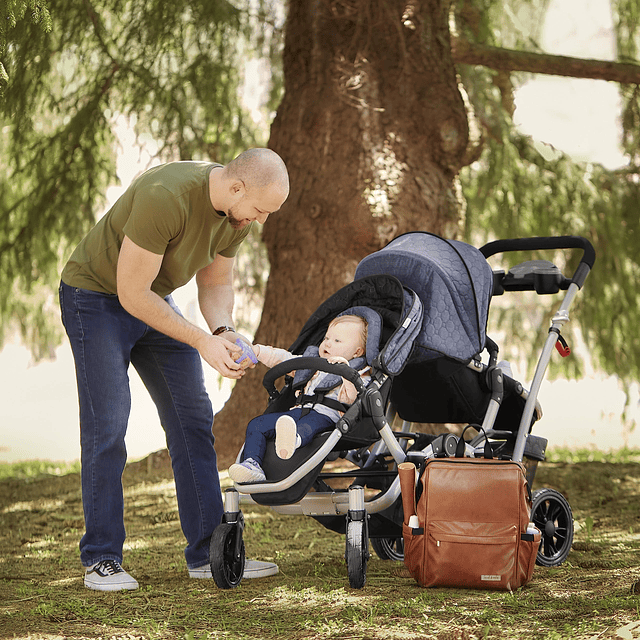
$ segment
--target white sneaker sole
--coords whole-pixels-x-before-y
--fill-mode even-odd
[[[211,579],[212,575],[211,568],[209,564],[192,569],[188,569],[188,573],[190,578],[199,579]]]
[[[130,576],[128,576],[117,582],[110,582],[106,579],[93,581],[85,577],[84,582],[84,586],[89,589],[100,591],[107,591],[134,590],[138,588],[139,586],[138,582]]]
[[[237,463],[229,467],[229,476],[234,482],[243,483],[265,482],[266,478],[264,474],[260,474]]]
[[[276,575],[279,571],[278,566],[274,563],[252,560],[246,560],[243,575],[243,579],[252,579],[266,577]],[[189,577],[197,579],[211,579],[212,575],[210,565],[203,565],[203,566],[189,570]]]
[[[86,568],[84,579],[84,586],[89,589],[100,591],[114,592],[124,590],[136,590],[139,586],[137,581],[123,569],[119,563],[114,561],[103,561]]]
[[[279,568],[275,563],[253,560],[246,560],[243,575],[243,579],[252,579],[266,577],[275,575],[279,572]]]
[[[287,459],[291,458],[296,449],[297,431],[297,426],[295,421],[291,416],[283,415],[276,422],[275,450],[278,457],[282,459]]]

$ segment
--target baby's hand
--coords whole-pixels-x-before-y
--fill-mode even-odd
[[[348,360],[346,358],[339,356],[331,356],[326,360],[330,363],[333,364],[337,364],[341,363],[344,364],[348,364]]]

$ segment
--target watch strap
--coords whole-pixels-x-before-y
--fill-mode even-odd
[[[212,332],[213,337],[221,334],[225,332],[235,332],[235,330],[232,326],[223,325],[218,327]]]

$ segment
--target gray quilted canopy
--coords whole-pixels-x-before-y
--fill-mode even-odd
[[[387,246],[363,259],[356,269],[355,280],[372,275],[385,274],[395,276],[402,284],[415,292],[422,301],[424,309],[422,327],[414,343],[415,347],[411,361],[418,362],[433,359],[444,355],[465,362],[483,350],[485,344],[488,309],[493,287],[492,269],[478,249],[461,241],[449,240],[424,232],[412,232],[400,236],[390,242]]]

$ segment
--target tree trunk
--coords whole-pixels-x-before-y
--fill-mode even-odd
[[[290,171],[291,195],[281,210],[270,217],[262,234],[268,250],[271,267],[261,322],[256,335],[256,342],[289,347],[310,314],[331,294],[352,280],[356,265],[364,256],[379,249],[398,234],[413,230],[428,230],[451,237],[456,235],[461,207],[456,177],[465,160],[468,141],[467,113],[458,86],[451,51],[447,0],[419,0],[409,5],[403,0],[291,0],[286,25],[284,58],[285,94],[272,127],[269,145],[283,157]],[[243,442],[247,421],[265,410],[266,395],[261,383],[265,368],[260,364],[235,386],[232,396],[217,417],[214,429],[221,470],[234,458]]]

